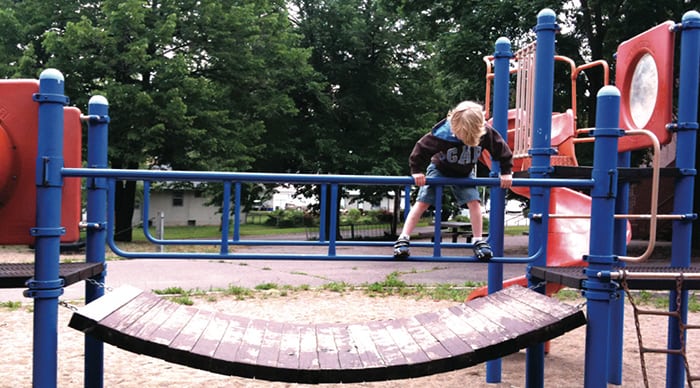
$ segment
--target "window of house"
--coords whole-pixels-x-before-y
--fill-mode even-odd
[[[182,207],[184,204],[184,191],[178,190],[174,190],[172,196],[172,206],[175,207]]]

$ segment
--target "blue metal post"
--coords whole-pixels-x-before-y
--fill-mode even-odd
[[[37,387],[55,387],[57,383],[57,334],[58,298],[63,292],[63,281],[59,277],[60,238],[65,232],[65,228],[60,226],[63,179],[61,173],[64,164],[63,153],[63,140],[64,106],[69,102],[64,94],[64,76],[56,69],[47,69],[40,74],[39,92],[33,96],[33,100],[39,103],[38,132],[38,140],[35,181],[36,185],[36,226],[29,231],[35,238],[35,275],[27,283],[28,289],[23,293],[27,297],[34,298],[33,345],[33,385]]]
[[[339,230],[338,209],[338,201],[339,189],[338,184],[331,184],[330,212],[329,237],[328,256],[336,256],[336,251],[337,231]]]
[[[614,215],[618,184],[617,160],[609,156],[617,154],[618,141],[621,134],[619,127],[619,115],[620,93],[615,86],[604,86],[597,95],[597,108],[594,153],[594,164],[592,174],[595,184],[591,192],[592,201],[591,216],[591,230],[589,254],[583,257],[589,264],[585,272],[587,279],[583,283],[583,293],[587,300],[588,322],[586,336],[586,349],[584,386],[589,387],[607,387],[610,328],[609,323],[611,307],[611,301],[615,298],[617,286],[607,278],[599,278],[597,273],[611,271],[616,260],[612,253],[614,236]]]
[[[608,383],[618,385],[622,385],[622,366],[624,331],[624,296],[621,290],[617,290],[616,295],[611,307],[610,328],[610,333]],[[623,256],[627,254],[627,225],[628,221],[625,219],[616,219],[614,222],[614,231],[613,254]],[[629,206],[629,196],[630,184],[627,182],[621,182],[618,186],[618,195],[616,200],[615,209],[615,214],[627,214]],[[631,152],[618,153],[618,167],[629,167],[631,160]],[[624,262],[620,262],[618,266],[624,266]]]
[[[544,9],[539,12],[535,29],[537,37],[537,43],[535,63],[535,84],[533,114],[533,132],[532,147],[530,151],[532,158],[532,164],[529,171],[531,178],[547,178],[551,171],[550,163],[551,155],[555,152],[551,146],[551,123],[553,99],[555,39],[555,35],[559,28],[556,22],[556,14],[550,9]],[[540,247],[546,250],[542,258],[531,264],[535,266],[546,266],[546,252],[550,188],[532,187],[530,191],[531,195],[531,214],[542,215],[538,220],[532,219],[530,224],[529,247],[529,254],[534,255]],[[527,349],[526,362],[526,381],[528,387],[544,387],[544,344],[538,344]],[[539,287],[537,291],[544,292],[544,287]]]
[[[513,56],[510,42],[506,37],[501,37],[495,42],[494,63],[493,127],[507,140],[509,95],[510,67],[510,60]],[[491,203],[489,229],[489,240],[495,256],[503,256],[503,234],[505,199],[505,191],[499,187],[492,187],[490,191],[491,195]],[[488,292],[492,293],[502,289],[503,279],[503,263],[488,263]],[[497,383],[501,381],[502,369],[502,359],[496,359],[486,363],[486,382],[491,383]],[[491,176],[498,177],[500,170],[499,162],[492,161]]]
[[[700,62],[700,12],[690,11],[683,15],[681,26],[682,32],[681,39],[679,93],[678,106],[677,139],[676,166],[682,175],[676,182],[674,198],[674,214],[693,214],[693,196],[696,171],[695,164],[696,141],[698,126],[698,97]],[[675,267],[690,267],[692,235],[692,219],[686,219],[679,221],[673,221],[672,260],[671,265]],[[684,365],[681,355],[667,355],[667,387],[683,387],[685,378]],[[668,318],[668,349],[679,349],[681,345],[678,319]],[[687,323],[688,294],[686,290],[680,294],[681,303],[682,321]],[[669,307],[672,311],[677,307],[676,298],[678,293],[671,291],[669,299]]]
[[[86,178],[87,198],[86,262],[105,263],[107,208],[107,178]],[[94,96],[89,100],[88,111],[88,137],[87,158],[88,168],[108,168],[108,100],[102,96]],[[103,387],[103,367],[104,347],[102,342],[90,336],[85,336],[84,387]],[[104,288],[99,286],[105,282],[106,270],[93,278],[99,284],[86,283],[85,288],[86,304],[104,295]]]

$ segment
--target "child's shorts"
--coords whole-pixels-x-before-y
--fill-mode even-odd
[[[476,200],[480,201],[480,196],[476,187],[472,186],[451,185],[442,187],[450,188],[457,202],[460,206],[469,202]],[[420,187],[417,197],[417,201],[428,203],[432,205],[435,205],[435,187],[429,185],[425,185]],[[426,173],[426,177],[446,177],[431,163],[428,167]],[[471,173],[469,178],[474,177]]]

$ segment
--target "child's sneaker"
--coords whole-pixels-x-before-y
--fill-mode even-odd
[[[394,243],[394,249],[393,253],[395,259],[400,260],[407,259],[410,255],[410,247],[409,249],[410,242],[407,238],[401,237]]]
[[[491,248],[489,244],[484,240],[479,240],[474,243],[473,249],[476,257],[480,260],[488,260],[493,257],[493,253]]]

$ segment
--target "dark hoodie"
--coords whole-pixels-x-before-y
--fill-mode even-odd
[[[478,146],[474,147],[463,144],[451,131],[449,121],[444,119],[433,127],[431,131],[418,140],[409,156],[409,163],[411,174],[423,173],[431,161],[443,175],[451,177],[468,177],[482,153],[482,149],[488,150],[494,160],[500,162],[501,174],[511,174],[513,165],[512,158],[512,152],[499,133],[489,125],[485,125],[486,132],[481,138]]]

